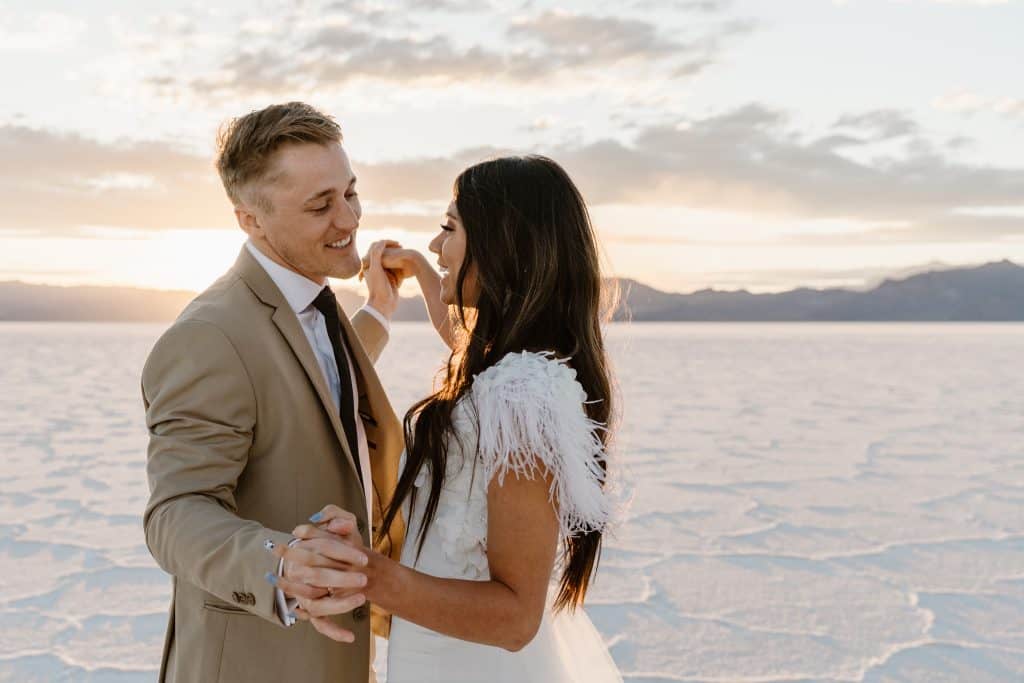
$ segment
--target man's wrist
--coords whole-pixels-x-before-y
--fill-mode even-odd
[[[360,309],[360,311],[375,319],[383,328],[386,333],[390,335],[391,324],[389,319],[370,304],[366,302]]]
[[[397,302],[392,300],[381,297],[373,296],[368,296],[366,303],[366,307],[370,307],[390,322],[397,308]]]

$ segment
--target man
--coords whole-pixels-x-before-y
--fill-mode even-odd
[[[323,591],[298,581],[305,595],[285,595],[272,585],[290,573],[267,549],[293,540],[286,532],[332,501],[355,513],[349,564],[361,561],[358,545],[369,545],[373,528],[395,484],[403,434],[372,366],[388,339],[388,322],[398,302],[397,282],[380,264],[381,247],[370,251],[368,304],[348,321],[327,284],[327,277],[350,278],[361,270],[355,237],[361,214],[356,183],[337,123],[308,105],[295,102],[267,107],[232,121],[221,134],[217,167],[238,222],[249,238],[232,269],[189,305],[153,348],[143,371],[142,388],[150,439],[147,467],[151,496],[143,518],[147,544],[158,564],[173,577],[173,597],[160,674],[160,681],[214,682],[311,681],[365,683],[370,675],[372,639],[368,607],[354,597],[334,624],[352,634],[352,644],[338,644],[292,616],[290,597],[322,597]],[[399,530],[380,549],[397,558],[402,540]],[[386,621],[374,613],[374,626],[386,630]]]

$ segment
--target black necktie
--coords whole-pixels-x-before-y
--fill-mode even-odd
[[[325,286],[313,302],[315,307],[325,318],[328,335],[332,346],[338,370],[340,414],[341,422],[347,437],[349,447],[361,482],[362,478],[355,420],[355,409],[351,386],[351,373],[341,338],[341,328],[336,297],[329,286]]]

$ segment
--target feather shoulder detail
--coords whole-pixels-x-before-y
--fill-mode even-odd
[[[585,411],[586,394],[566,360],[556,358],[552,352],[523,352],[509,354],[474,378],[471,394],[478,423],[478,449],[487,483],[496,477],[500,486],[509,473],[530,479],[540,474],[542,465],[552,476],[550,499],[557,502],[561,536],[565,538],[607,527],[614,506],[605,488],[607,456],[600,436],[606,425],[588,418]]]

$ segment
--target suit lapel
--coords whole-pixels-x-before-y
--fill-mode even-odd
[[[234,267],[240,276],[262,302],[276,309],[271,319],[288,344],[314,388],[331,423],[344,456],[352,470],[352,474],[358,477],[354,456],[350,451],[345,433],[322,371],[305,334],[295,314],[271,278],[250,253],[244,245]]]
[[[342,332],[354,363],[353,371],[356,378],[358,396],[356,404],[358,416],[367,427],[377,427],[381,417],[389,417],[392,421],[396,419],[390,405],[386,400],[382,403],[379,399],[387,397],[372,364],[361,343],[345,311],[339,307]],[[371,464],[373,464],[375,448],[370,448]],[[382,412],[386,412],[387,416],[378,416]]]
[[[347,315],[342,311],[340,318],[344,334],[348,339],[358,386],[358,412],[366,430],[374,497],[372,506],[374,526],[382,520],[384,510],[393,495],[399,474],[399,454],[404,446],[403,429],[393,410],[373,365]],[[405,526],[400,514],[393,524],[387,545],[377,548],[397,561],[400,556]]]

